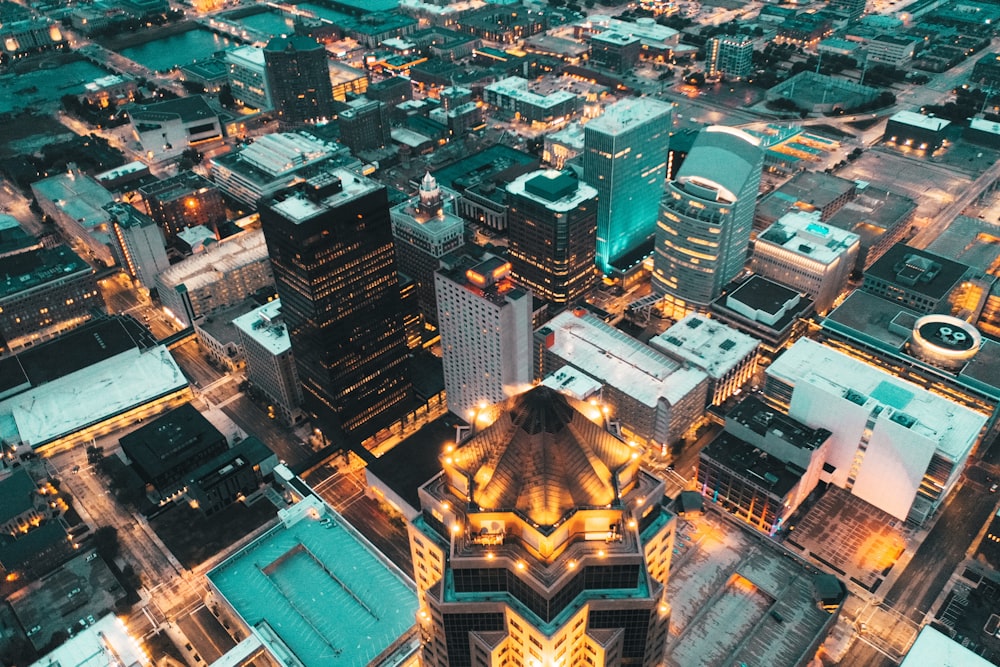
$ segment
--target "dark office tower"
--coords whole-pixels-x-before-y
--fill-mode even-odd
[[[379,101],[360,98],[349,103],[350,108],[340,112],[339,116],[340,138],[342,143],[347,146],[354,155],[361,151],[382,149],[390,143],[390,134],[389,109],[387,105]]]
[[[522,175],[508,184],[509,261],[515,282],[531,290],[537,296],[551,303],[565,304],[573,302],[593,286],[597,276],[595,264],[597,221],[597,189],[579,181],[569,173],[552,170],[541,170]]]
[[[406,368],[407,349],[385,187],[339,167],[262,201],[259,212],[278,291],[308,409],[315,413],[324,427],[340,428],[353,439],[365,439],[406,412],[412,387]]]
[[[327,54],[324,48],[312,38],[294,35],[287,37],[277,37],[271,40],[264,49],[265,73],[275,111],[283,128],[292,128],[321,119],[333,117],[333,94]]]

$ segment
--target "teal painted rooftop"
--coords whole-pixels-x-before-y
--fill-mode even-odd
[[[286,657],[291,654],[306,667],[368,665],[414,626],[418,600],[412,584],[336,513],[312,496],[281,513],[283,521],[209,573],[209,580],[276,656],[288,664],[297,664]]]

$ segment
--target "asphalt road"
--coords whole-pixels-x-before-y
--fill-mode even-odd
[[[966,480],[950,501],[902,574],[885,595],[884,601],[916,621],[921,622],[932,604],[940,594],[950,576],[964,559],[967,550],[983,525],[992,516],[995,504],[987,489],[979,483]],[[992,502],[983,502],[985,493]]]
[[[949,578],[965,558],[966,551],[982,526],[993,514],[995,503],[986,486],[978,482],[965,480],[938,517],[934,526],[924,539],[904,571],[886,593],[884,602],[920,625],[930,607],[942,592]],[[895,664],[883,655],[863,642],[855,641],[840,664],[855,667],[882,667]],[[983,502],[984,494],[990,498],[992,502]]]

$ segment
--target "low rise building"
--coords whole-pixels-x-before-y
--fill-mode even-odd
[[[973,68],[970,78],[973,81],[995,88],[1000,86],[1000,53],[988,53],[977,60]]]
[[[225,206],[220,191],[212,182],[192,171],[184,171],[168,178],[144,185],[138,191],[150,216],[160,225],[168,242],[173,242],[179,232],[187,228],[199,225],[203,225],[216,230],[227,218]]]
[[[251,436],[242,440],[231,448],[217,455],[192,471],[186,477],[186,494],[203,514],[211,515],[234,503],[245,499],[258,491],[267,479],[271,477],[278,462],[277,456],[260,440]]]
[[[242,149],[212,159],[210,168],[215,182],[221,190],[234,199],[255,208],[261,198],[270,196],[300,180],[304,174],[316,169],[326,161],[347,152],[347,148],[321,140],[310,134],[301,132],[266,134]]]
[[[713,318],[760,341],[760,353],[764,360],[771,361],[787,346],[794,342],[805,331],[805,321],[813,315],[815,311],[812,300],[796,291],[763,277],[754,275],[742,283],[730,284],[719,298],[711,303],[711,313]]]
[[[789,415],[813,428],[825,428],[833,433],[826,458],[831,482],[897,518],[920,526],[937,510],[957,484],[969,456],[984,433],[987,417],[864,361],[803,337],[777,358],[766,371],[765,394],[772,403],[787,407]]]
[[[10,475],[0,478],[0,534],[12,538],[16,538],[36,527],[47,517],[49,507],[34,481],[24,467],[13,470]]]
[[[659,335],[650,339],[649,345],[675,359],[704,371],[710,377],[709,404],[718,406],[731,397],[740,393],[746,383],[752,380],[757,369],[759,341],[751,336],[699,314],[690,314]]]
[[[301,667],[328,667],[332,660],[346,664],[379,667],[412,665],[420,646],[416,622],[418,606],[414,582],[287,468],[279,465],[274,474],[299,502],[278,512],[279,522],[208,572],[207,579],[223,610],[237,620],[237,629],[247,637],[247,645],[257,651],[262,649],[273,662],[287,662],[291,654]],[[322,607],[316,606],[315,599],[323,599]]]
[[[135,104],[128,111],[133,133],[142,146],[145,159],[152,163],[161,163],[178,157],[186,150],[222,140],[223,136],[220,114],[210,107],[203,97],[197,95],[147,104]]]
[[[946,131],[952,122],[942,118],[937,118],[910,111],[899,111],[888,120],[883,137],[884,141],[920,151],[926,151],[928,155],[933,153],[944,145],[946,138]]]
[[[940,313],[960,315],[973,321],[978,318],[994,279],[986,277],[982,272],[967,265],[899,242],[891,248],[865,271],[861,289],[923,314]],[[974,292],[969,290],[973,282],[981,283],[985,280],[989,281]]]
[[[215,311],[241,302],[257,291],[275,285],[263,233],[258,229],[245,231],[206,248],[204,252],[191,256],[172,266],[158,275],[155,282],[160,300],[166,310],[183,326],[191,326],[197,318]]]
[[[855,199],[860,190],[856,182],[823,172],[801,171],[769,193],[760,200],[755,211],[754,222],[755,230],[762,231],[788,213],[796,211],[808,212],[819,211],[819,222],[826,222],[844,206]]]
[[[147,485],[147,489],[156,493],[163,500],[185,487],[186,476],[204,463],[228,450],[228,443],[224,435],[219,431],[191,404],[187,403],[120,438],[122,451],[131,463],[132,467]]]
[[[534,333],[536,378],[543,378],[567,365],[575,368],[602,383],[604,401],[609,411],[607,416],[620,422],[623,434],[641,443],[651,443],[658,447],[679,441],[701,418],[708,402],[709,378],[705,371],[677,361],[607,324],[599,318],[582,310],[562,312]]]
[[[67,173],[60,174],[32,183],[31,187],[33,195],[43,213],[51,218],[67,241],[75,245],[90,257],[108,267],[113,266],[115,261],[111,248],[110,214],[103,208],[114,201],[114,197],[93,178],[70,166]]]
[[[591,35],[589,39],[590,47],[590,60],[595,64],[620,73],[629,73],[638,61],[642,47],[641,39],[634,35],[628,35],[609,30]]]
[[[912,60],[917,43],[912,37],[882,34],[869,41],[867,45],[867,66],[881,65],[898,69],[905,69]]]
[[[513,76],[485,86],[483,93],[483,100],[498,110],[508,112],[514,119],[533,124],[546,125],[567,120],[576,114],[580,106],[580,99],[574,94],[564,91],[556,91],[544,95],[531,91],[528,79]]]
[[[935,392],[956,404],[967,407],[984,416],[987,420],[984,439],[991,440],[1000,428],[1000,382],[994,370],[1000,362],[1000,343],[990,337],[981,335],[977,328],[964,319],[941,313],[927,314],[906,307],[895,301],[861,290],[856,290],[823,319],[818,339],[843,352],[882,369],[914,384],[933,387]]]
[[[861,272],[868,268],[891,247],[902,240],[910,231],[917,205],[913,198],[867,184],[859,184],[859,192],[853,199],[824,221],[826,225],[838,228],[859,235],[860,245],[855,270]]]
[[[92,104],[102,107],[115,107],[124,105],[133,101],[138,87],[137,81],[131,76],[124,74],[115,74],[96,78],[91,82],[84,84],[84,92],[81,98]]]
[[[126,315],[93,320],[55,339],[27,349],[15,356],[0,360],[0,440],[16,449],[57,452],[82,444],[190,400],[191,394],[187,379],[165,346],[158,344],[140,323]]]
[[[232,321],[238,333],[246,364],[246,376],[250,386],[264,395],[275,408],[275,412],[286,424],[298,423],[304,417],[301,408],[303,396],[287,328],[281,316],[281,299],[276,299]]]
[[[726,416],[724,430],[700,452],[697,479],[698,488],[706,500],[717,504],[761,531],[774,535],[823,479],[823,468],[831,432],[823,428],[814,429],[770,407],[755,396],[749,396],[733,408]]]
[[[243,367],[245,359],[244,351],[234,320],[258,309],[261,304],[252,297],[242,302],[226,308],[220,309],[196,319],[193,324],[199,345],[210,361],[228,372],[233,372]]]
[[[820,223],[821,213],[815,211],[810,213],[800,212],[788,213],[758,235],[752,253],[751,268],[754,272],[808,295],[813,300],[817,313],[827,313],[847,286],[848,278],[855,267],[860,246],[860,236]]]
[[[36,247],[20,252],[0,257],[0,354],[14,352],[65,332],[91,320],[94,310],[101,311],[105,306],[93,268],[67,246],[60,245],[53,248]]]
[[[632,21],[626,21],[606,16],[593,14],[576,23],[573,28],[574,34],[579,38],[585,39],[589,36],[605,32],[612,32],[628,37],[637,37],[640,42],[639,55],[641,59],[662,62],[668,62],[679,43],[680,33],[674,29],[660,24],[650,17],[642,17]]]

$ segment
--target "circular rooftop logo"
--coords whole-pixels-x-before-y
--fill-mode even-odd
[[[921,337],[929,343],[951,350],[969,350],[976,344],[976,340],[972,333],[968,331],[966,323],[961,321],[953,322],[934,320],[922,324],[918,330]]]

